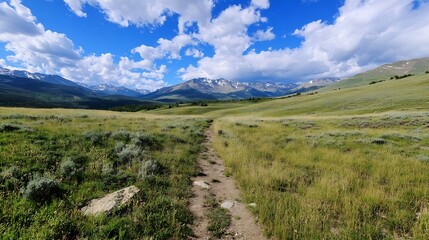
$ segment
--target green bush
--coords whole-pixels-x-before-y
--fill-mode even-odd
[[[60,164],[60,172],[63,177],[69,178],[73,176],[77,173],[78,168],[76,163],[69,157]]]
[[[104,134],[100,132],[88,132],[84,134],[85,139],[90,141],[91,143],[95,145],[99,145],[103,142],[104,136],[106,134]]]
[[[129,141],[134,135],[133,133],[128,131],[122,130],[112,133],[111,137],[116,140],[118,140]]]
[[[139,175],[141,179],[145,179],[148,177],[149,177],[153,176],[162,172],[162,168],[158,161],[152,160],[147,160],[149,161],[145,161],[141,162],[141,165],[139,171]]]
[[[43,203],[49,201],[54,197],[58,196],[61,194],[61,190],[58,183],[54,180],[50,179],[51,178],[37,176],[27,184],[24,194],[24,196],[28,199],[38,203]]]
[[[0,177],[4,179],[17,178],[19,174],[19,170],[16,166],[12,166],[7,169],[6,169],[0,173]]]
[[[117,154],[118,159],[120,164],[125,164],[142,157],[143,155],[143,150],[136,146],[128,145],[119,152]]]
[[[140,147],[144,149],[156,150],[160,150],[163,148],[163,144],[162,144],[164,139],[163,139],[159,136],[147,133],[142,133],[144,134],[139,134],[132,139],[134,140],[132,140],[135,145]]]
[[[0,126],[0,132],[5,132],[22,131],[29,132],[34,131],[34,130],[26,126],[17,124],[5,123],[1,123]]]
[[[115,145],[114,150],[116,154],[117,152],[117,154],[121,152],[125,147],[125,144],[122,142],[117,142]]]

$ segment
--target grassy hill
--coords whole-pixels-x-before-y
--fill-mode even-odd
[[[24,78],[4,75],[0,75],[0,106],[25,107],[34,107],[51,108],[55,107],[60,108],[78,108],[101,109],[108,109],[114,107],[135,104],[153,104],[153,101],[147,100],[144,101],[134,98],[122,96],[111,96],[101,97],[94,92],[84,87],[63,85],[51,83],[29,78]]]
[[[358,86],[367,85],[372,82],[375,81],[387,80],[396,75],[401,76],[408,74],[413,74],[418,75],[423,74],[427,71],[429,71],[429,58],[420,58],[422,59],[417,59],[402,61],[390,64],[386,64],[381,66],[377,68],[354,76],[344,80],[327,86],[321,91],[328,91],[336,89],[349,88]]]
[[[311,95],[305,94],[288,98],[272,100],[266,100],[259,103],[245,102],[237,104],[238,103],[221,102],[208,104],[208,107],[194,106],[185,106],[176,108],[151,111],[152,113],[175,115],[201,115],[213,117],[234,116],[273,117],[281,117],[299,115],[313,116],[366,114],[390,111],[420,111],[429,109],[429,74],[425,74],[397,80],[390,80],[375,84],[326,92],[322,92]]]
[[[242,191],[244,202],[258,204],[254,212],[267,234],[275,239],[395,239],[406,238],[429,239],[429,175],[429,135],[426,130],[429,125],[429,73],[415,76],[371,84],[367,83],[360,86],[255,103],[250,102],[236,103],[209,103],[207,107],[197,106],[187,106],[151,111],[153,114],[202,116],[215,118],[213,130],[217,134],[214,146],[217,152],[225,161],[228,173],[237,180]]]
[[[415,76],[336,90],[305,94],[274,100],[230,102],[208,102],[206,106],[187,104],[137,113],[117,113],[104,111],[57,109],[0,108],[0,220],[0,234],[6,238],[66,239],[70,238],[185,239],[193,234],[189,228],[194,218],[189,210],[190,179],[198,173],[196,159],[203,140],[203,132],[213,120],[212,129],[215,135],[214,148],[227,165],[225,172],[237,181],[244,203],[257,203],[252,210],[267,235],[276,239],[429,239],[429,93],[429,73]],[[128,185],[137,185],[141,190],[132,204],[110,214],[97,217],[84,217],[78,210],[90,200]],[[43,195],[43,202],[33,200],[27,192],[38,190],[31,188],[42,176],[53,181],[55,188],[52,195]],[[143,167],[148,161],[156,163],[162,169],[149,176]],[[71,176],[64,174],[64,165],[71,162],[75,169]]]

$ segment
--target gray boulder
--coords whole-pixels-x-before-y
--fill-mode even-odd
[[[138,188],[134,186],[130,186],[106,195],[106,196],[98,199],[94,199],[86,206],[81,209],[81,212],[85,215],[96,215],[104,213],[108,213],[117,207],[122,206],[130,202],[133,197],[139,192]]]

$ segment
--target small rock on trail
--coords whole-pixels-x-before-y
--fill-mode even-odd
[[[200,188],[206,189],[210,189],[210,187],[206,182],[202,181],[194,181],[193,184],[195,186],[202,187]]]

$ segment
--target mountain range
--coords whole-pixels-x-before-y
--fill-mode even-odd
[[[0,106],[31,107],[44,107],[77,108],[108,109],[114,107],[135,104],[154,104],[151,101],[119,95],[107,95],[100,91],[95,91],[63,78],[59,76],[53,75],[35,74],[24,71],[13,71],[2,68],[0,71]]]
[[[115,86],[110,84],[88,85],[74,82],[57,75],[49,75],[38,73],[32,73],[20,70],[12,70],[4,68],[0,68],[0,75],[1,81],[0,91],[8,91],[10,95],[14,92],[25,92],[26,98],[33,96],[35,97],[43,95],[45,100],[52,103],[53,99],[70,102],[70,99],[78,99],[116,96],[118,98],[126,97],[138,100],[151,100],[163,102],[206,100],[222,100],[235,99],[276,97],[323,86],[336,80],[329,79],[321,80],[313,80],[302,84],[264,83],[257,82],[253,83],[246,83],[223,79],[210,79],[202,78],[190,80],[177,85],[163,88],[153,92],[134,90],[121,86]],[[63,92],[68,89],[68,95]],[[42,88],[35,88],[35,86],[42,86]],[[6,75],[10,78],[5,79]],[[13,99],[14,96],[9,96]],[[37,91],[31,92],[36,89]]]
[[[167,87],[151,92],[135,90],[120,86],[116,86],[109,84],[102,84],[91,86],[71,81],[60,76],[37,73],[32,73],[25,71],[0,68],[0,106],[49,107],[98,108],[103,109],[130,104],[152,104],[162,102],[242,99],[251,98],[265,98],[276,97],[323,88],[322,91],[366,85],[375,81],[388,80],[394,76],[399,76],[407,74],[422,74],[429,69],[429,58],[422,58],[383,65],[377,68],[344,80],[334,78],[314,79],[308,82],[296,83],[270,83],[254,82],[250,83],[240,82],[224,79],[214,79],[202,78],[194,79],[172,86]]]
[[[281,96],[289,93],[298,86],[296,84],[254,83],[245,83],[223,79],[214,79],[200,78],[190,80],[174,86],[166,87],[145,95],[145,98],[161,101],[192,100],[217,100],[253,98],[266,97],[272,97]]]
[[[251,83],[245,82],[240,82],[223,79],[217,79],[199,78],[187,81],[177,85],[163,88],[144,96],[144,98],[161,101],[172,101],[183,100],[187,101],[192,100],[222,100],[235,99],[258,98],[262,98],[277,97],[310,90],[317,89],[340,80],[335,78],[310,80],[312,81],[301,83],[286,83],[255,82]]]

